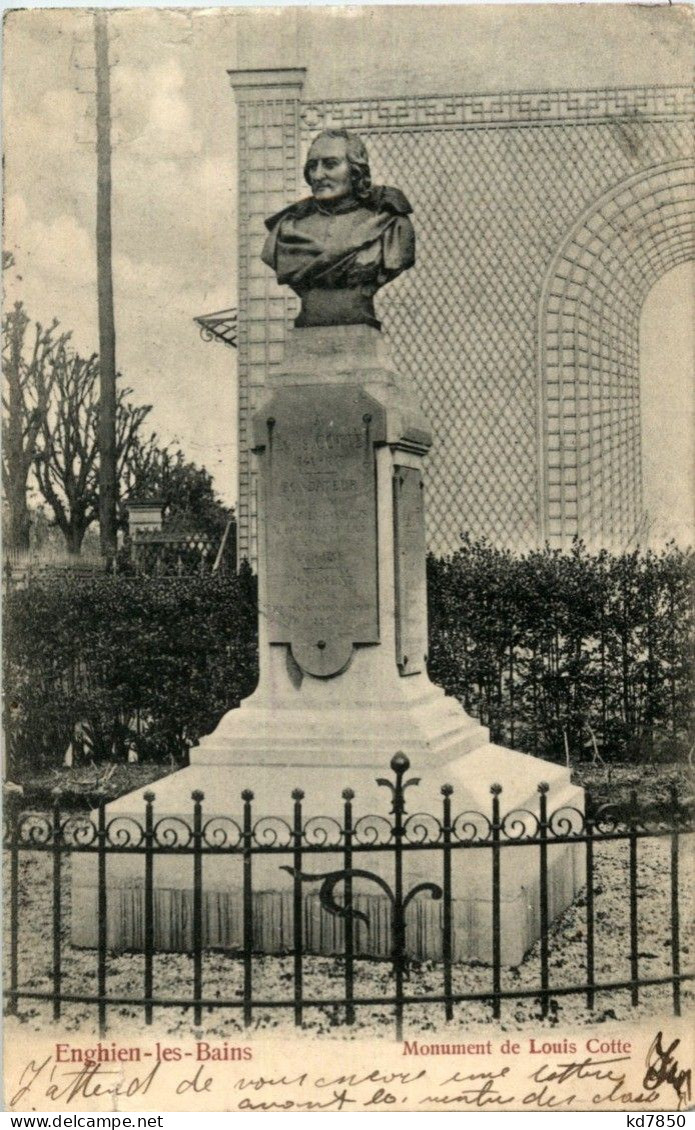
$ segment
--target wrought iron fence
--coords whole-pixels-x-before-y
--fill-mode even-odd
[[[78,575],[84,577],[91,577],[104,574],[106,567],[104,559],[88,552],[83,557],[55,552],[44,554],[16,551],[4,551],[3,578],[8,591],[27,588],[32,581],[44,581],[58,580],[61,576]]]
[[[234,571],[236,567],[235,534],[229,536],[232,523],[228,523],[225,533],[218,538],[208,534],[161,530],[139,530],[130,540],[126,560],[137,573],[165,577],[188,577],[214,573],[221,569],[225,571]]]
[[[695,971],[682,970],[681,913],[681,839],[694,830],[691,815],[671,785],[667,808],[648,816],[638,808],[635,792],[623,811],[610,804],[595,808],[588,793],[585,813],[571,805],[548,811],[548,784],[538,784],[537,812],[526,809],[501,810],[501,786],[492,784],[490,811],[453,811],[453,787],[442,784],[440,813],[406,813],[406,792],[421,783],[418,777],[406,777],[411,764],[402,753],[390,760],[394,779],[378,778],[376,782],[391,794],[391,813],[355,816],[353,790],[342,792],[342,818],[306,815],[302,790],[292,791],[292,820],[256,814],[251,790],[241,792],[242,818],[205,815],[203,792],[192,792],[192,819],[155,815],[155,793],[146,792],[144,820],[109,815],[102,799],[95,816],[63,811],[57,790],[51,812],[28,811],[10,803],[4,843],[9,857],[9,956],[5,994],[8,1013],[17,1013],[20,1001],[51,1001],[55,1020],[67,1002],[96,1005],[100,1032],[106,1031],[109,1008],[125,1005],[141,1007],[146,1024],[152,1023],[154,1008],[190,1007],[197,1027],[205,1010],[236,1009],[247,1026],[265,1009],[288,1010],[300,1026],[310,1008],[341,1008],[344,1023],[355,1024],[359,1007],[381,1005],[394,1009],[397,1040],[402,1036],[405,1008],[416,1003],[442,1006],[445,1019],[453,1019],[455,1006],[467,1002],[487,1002],[493,1020],[500,1020],[505,1002],[536,997],[544,1018],[556,996],[583,996],[591,1011],[600,992],[628,991],[633,1007],[640,1003],[640,990],[648,986],[669,987],[674,1014],[681,1015],[681,986],[695,977]],[[239,953],[244,988],[236,997],[206,994],[204,981],[203,860],[213,856],[239,857],[242,865],[243,940]],[[260,856],[278,857],[278,866],[292,878],[292,993],[284,998],[267,999],[254,990],[254,861]],[[191,858],[192,918],[190,953],[192,963],[191,992],[184,995],[158,995],[155,990],[155,860],[166,855]],[[537,849],[540,930],[538,981],[530,987],[505,987],[502,954],[502,858],[522,848]],[[109,951],[107,928],[108,861],[119,854],[143,857],[144,970],[141,995],[108,993]],[[453,879],[460,852],[483,851],[489,865],[492,932],[489,964],[477,963],[481,984],[475,992],[459,992],[454,984]],[[584,979],[563,983],[551,982],[551,925],[549,901],[549,854],[557,845],[583,845]],[[96,856],[98,921],[95,951],[96,992],[66,992],[63,981],[64,858],[85,853]],[[600,980],[596,964],[596,941],[602,918],[596,907],[601,892],[595,878],[596,849],[615,841],[626,842],[630,976]],[[50,989],[38,989],[20,980],[20,920],[32,895],[20,878],[20,859],[28,853],[48,853],[51,860],[52,946]],[[669,856],[667,941],[670,973],[646,977],[640,970],[642,936],[638,916],[639,844],[665,838]],[[318,884],[321,907],[343,921],[342,990],[322,998],[305,993],[304,894],[308,884]],[[359,993],[357,927],[369,929],[369,916],[359,907],[355,887],[373,883],[389,905],[393,992]],[[415,994],[408,986],[410,960],[406,944],[406,911],[420,895],[441,902],[441,990]],[[409,885],[404,865],[412,852],[427,852],[436,866],[436,878]],[[364,856],[386,856],[380,873],[358,864]],[[316,870],[322,855],[340,856],[340,867]]]
[[[209,572],[215,559],[216,551],[211,538],[205,535],[166,534],[161,531],[142,531],[132,540],[131,559],[137,572],[165,576],[181,576]]]

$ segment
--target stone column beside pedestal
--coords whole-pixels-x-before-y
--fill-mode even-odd
[[[393,368],[379,331],[367,326],[333,326],[290,330],[283,363],[270,378],[253,424],[259,484],[259,688],[191,751],[190,766],[156,783],[155,815],[192,818],[192,791],[204,792],[204,817],[230,816],[242,824],[242,789],[254,791],[254,817],[277,816],[292,824],[292,789],[302,789],[304,818],[322,815],[341,821],[344,789],[354,790],[354,814],[389,814],[389,796],[375,779],[386,776],[394,753],[404,752],[421,784],[407,792],[408,810],[441,814],[441,785],[453,785],[452,812],[490,812],[490,786],[502,785],[501,812],[522,808],[537,814],[539,782],[548,782],[548,812],[565,805],[583,809],[583,795],[564,768],[490,743],[488,732],[428,678],[423,461],[432,441],[413,390]],[[455,958],[491,959],[491,851],[456,851],[453,870]],[[539,850],[531,846],[502,852],[502,961],[515,965],[539,935]],[[291,858],[259,855],[253,858],[255,948],[266,953],[293,948],[291,878],[279,868]],[[235,949],[242,940],[241,860],[207,856],[204,861],[204,940],[207,945]],[[155,938],[158,949],[184,949],[190,946],[191,856],[155,858]],[[109,945],[119,949],[142,947],[143,856],[115,855],[108,862]],[[77,945],[96,943],[96,859],[74,856],[73,940]],[[570,904],[582,880],[578,846],[549,848],[549,907],[553,917]],[[420,896],[409,907],[408,945],[414,957],[438,957],[441,952],[441,904]],[[365,883],[355,889],[370,918],[370,930],[360,928],[357,945],[366,953],[388,957],[391,947],[387,900]],[[341,953],[342,924],[319,907],[315,887],[307,887],[305,943],[308,952]],[[406,854],[405,882],[441,881],[441,856],[422,850]],[[106,818],[131,815],[143,822],[144,789],[109,804]],[[358,865],[392,879],[393,856],[361,853]],[[325,872],[343,866],[340,853],[305,857],[306,870]]]

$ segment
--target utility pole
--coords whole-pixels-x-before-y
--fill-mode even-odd
[[[29,550],[30,522],[27,501],[27,475],[33,453],[30,443],[25,449],[25,428],[28,429],[24,395],[22,385],[22,344],[28,320],[20,305],[16,304],[14,310],[6,315],[9,331],[10,343],[9,356],[5,364],[5,375],[8,405],[7,422],[3,424],[4,456],[4,488],[9,510],[9,528],[7,540],[11,549]]]
[[[111,99],[107,13],[103,10],[94,10],[94,27],[96,67],[96,122],[97,190],[96,229],[100,376],[99,458],[99,510],[101,554],[111,560],[116,554],[116,515],[117,493],[116,470],[116,373],[112,262],[111,200]]]

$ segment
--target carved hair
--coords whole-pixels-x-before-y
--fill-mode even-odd
[[[363,198],[367,196],[371,188],[371,175],[368,154],[365,144],[358,135],[344,129],[327,129],[320,132],[313,140],[309,152],[315,143],[323,137],[338,138],[345,140],[346,144],[346,156],[350,169],[353,194],[358,198]],[[304,178],[307,183],[311,184],[308,172],[309,155],[304,167]]]

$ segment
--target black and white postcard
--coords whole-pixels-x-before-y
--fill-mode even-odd
[[[685,1111],[693,1104],[693,833],[692,610],[694,513],[695,197],[693,10],[685,5],[493,5],[14,9],[4,16],[3,410],[5,1105],[13,1111]]]

